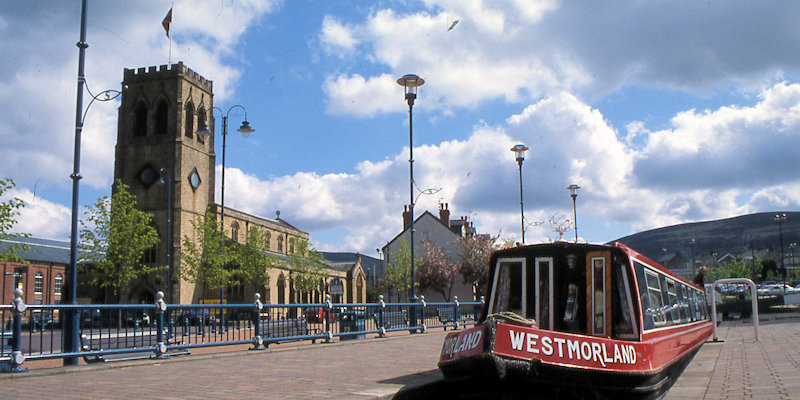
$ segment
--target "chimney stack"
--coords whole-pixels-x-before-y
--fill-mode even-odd
[[[404,231],[410,227],[411,223],[411,214],[409,210],[409,206],[405,205],[404,206],[404,210],[402,215],[403,217],[403,229]]]
[[[450,226],[450,212],[448,208],[448,203],[442,203],[444,204],[440,204],[439,216],[442,223],[449,228]]]

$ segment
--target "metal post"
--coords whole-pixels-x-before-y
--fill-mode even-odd
[[[378,325],[379,337],[386,337],[386,332],[384,318],[384,313],[386,305],[384,301],[384,295],[379,295],[379,306],[378,317],[379,315],[378,321]]]
[[[21,367],[25,359],[25,358],[21,351],[21,328],[22,318],[21,314],[25,312],[27,308],[27,306],[22,299],[23,291],[19,288],[14,289],[14,298],[11,304],[12,308],[12,350],[9,362],[11,368],[7,372],[28,372],[28,370]]]
[[[224,209],[225,197],[225,161],[226,147],[227,125],[227,115],[223,115],[223,130],[222,134],[223,140],[222,163],[221,199],[221,229],[224,235],[225,231],[224,227],[225,207]],[[225,282],[223,281],[220,288],[220,307],[224,302]],[[220,333],[224,333],[224,313],[221,309],[220,328]],[[225,250],[224,245],[224,239],[221,246],[223,246],[222,250],[224,255]],[[222,268],[225,268],[224,264]]]
[[[409,108],[409,152],[410,156],[409,160],[410,176],[409,194],[410,196],[410,206],[409,210],[410,216],[410,256],[411,262],[410,269],[410,285],[411,283],[409,302],[416,302],[415,281],[415,276],[414,227],[414,197],[413,160],[413,108],[414,100],[411,96],[407,97]]]
[[[73,172],[70,176],[73,182],[72,188],[71,227],[70,246],[69,295],[68,302],[73,305],[77,304],[77,254],[79,197],[80,161],[81,138],[83,123],[83,117],[82,112],[83,106],[85,51],[88,46],[86,38],[87,0],[82,0],[80,39],[76,45],[79,49],[78,73],[77,82],[75,131]],[[79,323],[78,316],[74,310],[69,310],[69,322],[64,328],[64,351],[69,352],[77,352],[80,347],[78,334],[79,330]],[[63,365],[78,365],[78,357],[68,357],[63,360]]]
[[[778,224],[779,228],[779,235],[781,254],[781,272],[783,279],[783,290],[785,295],[786,286],[787,272],[785,267],[784,244],[782,232],[782,224],[786,219],[786,213],[781,213],[783,214],[776,215],[775,219]]]
[[[577,194],[573,194],[571,195],[573,202],[573,220],[575,236],[575,243],[578,243],[577,219],[576,208],[576,200]]]
[[[523,158],[516,158],[519,166],[519,176],[520,198],[521,230],[521,239],[523,245],[525,242],[525,229],[524,222],[523,189],[522,168]]]
[[[254,315],[252,319],[255,323],[254,332],[255,330],[255,335],[253,341],[254,347],[249,350],[263,350],[263,340],[261,328],[261,319],[260,315],[263,308],[263,305],[260,300],[260,294],[255,292],[254,297],[254,307],[253,311]]]
[[[752,280],[744,278],[733,278],[731,279],[721,279],[714,282],[711,287],[712,299],[712,315],[711,315],[713,330],[713,341],[717,342],[718,340],[717,332],[716,309],[716,302],[714,298],[717,285],[724,284],[745,284],[749,286],[751,290],[752,308],[752,316],[755,334],[755,340],[760,341],[759,328],[758,299],[757,290],[755,284]]]
[[[166,355],[167,349],[164,339],[164,314],[167,309],[167,305],[164,301],[164,292],[158,291],[156,294],[155,309],[157,326],[156,339],[156,358],[161,359],[170,358]]]
[[[325,338],[326,343],[332,342],[333,338],[331,323],[332,308],[331,295],[328,293],[326,293],[325,309],[326,311],[324,321],[326,332],[326,340]],[[355,312],[352,317],[355,318]]]
[[[424,333],[426,332],[426,315],[427,306],[426,302],[425,297],[426,296],[422,295],[420,297],[422,321],[421,326],[421,332]]]

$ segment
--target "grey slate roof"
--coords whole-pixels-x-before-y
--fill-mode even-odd
[[[6,248],[10,247],[15,243],[25,243],[30,247],[30,251],[25,251],[17,255],[21,258],[29,261],[69,264],[70,260],[70,242],[68,241],[31,237],[19,237],[11,239],[0,239],[0,248]]]

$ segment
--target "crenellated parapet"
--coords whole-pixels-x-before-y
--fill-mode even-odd
[[[198,73],[187,67],[181,61],[176,64],[144,67],[133,69],[124,69],[124,84],[130,84],[135,82],[148,81],[158,79],[166,79],[181,76],[210,93],[213,92],[213,81],[206,79]]]

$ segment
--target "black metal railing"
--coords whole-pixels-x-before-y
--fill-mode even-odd
[[[432,328],[456,329],[475,324],[484,302],[450,302],[426,303],[424,299],[414,303],[384,303],[382,296],[378,303],[347,304],[343,303],[262,304],[257,294],[252,304],[232,304],[172,305],[163,302],[163,294],[159,291],[155,304],[27,305],[21,301],[22,291],[16,293],[12,305],[0,305],[0,371],[25,371],[21,365],[27,360],[81,357],[87,362],[96,362],[135,358],[161,358],[188,353],[193,348],[242,344],[252,344],[253,349],[265,348],[272,344],[294,341],[330,342],[336,340],[362,339],[371,334],[382,336],[398,331],[423,332]],[[63,351],[62,327],[66,325],[74,313],[78,313],[81,348],[78,352]]]

